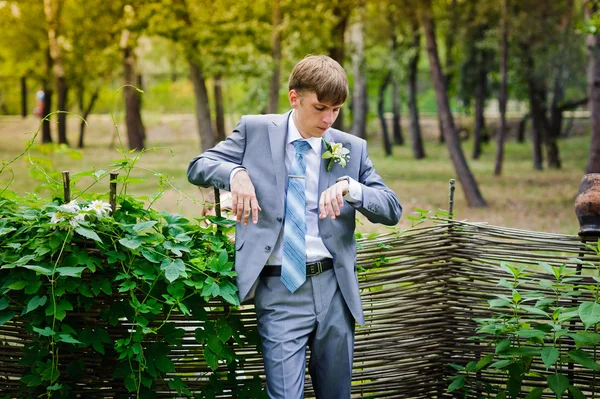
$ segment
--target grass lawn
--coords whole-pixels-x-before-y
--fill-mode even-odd
[[[471,168],[489,205],[488,209],[472,209],[467,206],[460,184],[457,180],[455,205],[456,218],[487,222],[495,225],[540,231],[574,234],[578,233],[578,224],[572,207],[588,160],[589,136],[579,133],[558,142],[563,166],[561,170],[533,171],[531,156],[531,143],[518,144],[511,138],[507,144],[503,177],[494,177],[495,143],[486,144],[481,160],[471,161],[472,141],[464,141],[463,146]],[[199,151],[199,141],[193,116],[189,114],[144,115],[147,132],[147,145],[161,147],[157,152],[152,151],[142,155],[135,177],[145,178],[146,182],[130,186],[129,192],[138,195],[152,195],[161,190],[152,171],[168,174],[173,185],[182,192],[169,189],[157,203],[156,208],[181,213],[190,218],[199,214],[202,206],[184,197],[202,198],[200,191],[188,183],[185,174],[188,163]],[[456,177],[446,148],[431,137],[425,142],[427,158],[419,161],[413,160],[410,145],[395,147],[393,157],[385,158],[380,141],[376,139],[369,140],[370,154],[375,166],[388,185],[396,192],[404,208],[404,215],[400,227],[410,227],[410,222],[405,216],[413,214],[417,208],[429,210],[448,209],[448,180]],[[114,149],[108,149],[115,132],[109,115],[91,115],[86,135],[86,148],[77,152],[78,157],[72,158],[64,151],[57,151],[42,155],[57,171],[68,170],[74,173],[94,168],[110,171],[112,160],[122,158]],[[34,116],[24,119],[14,116],[0,117],[0,159],[7,161],[22,151],[31,135],[26,133],[37,130],[39,122]],[[20,194],[33,191],[39,183],[32,177],[27,159],[21,159],[11,166],[16,178],[11,189]],[[69,142],[77,143],[79,119],[69,116]],[[385,227],[372,224],[361,218],[364,224],[358,228],[362,232],[385,232]],[[423,124],[426,137],[430,137],[435,124],[435,118],[424,118]],[[108,193],[108,181],[103,181],[91,190],[100,193]],[[124,126],[120,125],[119,129],[124,141],[126,136]],[[7,172],[0,175],[0,180],[11,179]],[[85,186],[80,183],[76,186],[81,190]],[[50,196],[42,191],[39,196]]]

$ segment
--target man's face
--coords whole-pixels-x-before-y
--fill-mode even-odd
[[[293,116],[294,122],[300,134],[303,138],[318,137],[322,137],[326,131],[334,122],[338,116],[342,105],[337,105],[327,104],[319,102],[316,93],[307,91],[299,92],[292,90],[289,93],[289,100],[294,112]]]

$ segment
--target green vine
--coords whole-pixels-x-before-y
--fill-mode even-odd
[[[196,219],[192,221],[180,215],[156,211],[142,201],[127,194],[127,185],[135,182],[131,174],[142,154],[120,151],[124,158],[115,162],[113,172],[125,172],[117,180],[122,184],[115,211],[110,208],[105,196],[89,193],[91,187],[108,178],[109,172],[95,170],[76,173],[72,182],[90,176],[94,181],[79,192],[74,189],[73,201],[65,204],[59,199],[44,201],[33,195],[19,197],[8,189],[13,179],[6,183],[0,198],[0,326],[7,324],[20,325],[27,338],[20,362],[28,370],[22,378],[22,397],[72,398],[74,387],[92,378],[84,372],[86,359],[94,359],[99,366],[112,371],[112,377],[137,397],[153,397],[157,389],[172,391],[173,396],[213,397],[227,389],[238,397],[259,398],[265,395],[259,379],[236,380],[236,372],[241,361],[234,349],[248,341],[248,332],[224,304],[239,305],[233,267],[234,248],[229,237],[235,223],[223,218]],[[186,383],[191,376],[189,372],[179,373],[172,359],[173,350],[183,345],[184,328],[173,322],[173,317],[186,317],[195,327],[195,339],[203,347],[203,355],[195,364],[207,364],[212,374],[200,392],[192,392]],[[21,156],[27,155],[34,169],[49,185],[51,192],[59,193],[58,173],[30,154],[36,133]],[[171,185],[168,176],[155,172],[162,190]],[[0,173],[7,171],[17,158],[3,164]]]

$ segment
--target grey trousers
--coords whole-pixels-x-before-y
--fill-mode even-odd
[[[317,398],[322,399],[349,399],[351,394],[351,384],[355,322],[340,292],[333,269],[319,275],[307,278],[306,282],[292,295],[281,282],[279,277],[261,277],[255,293],[255,305],[257,316],[257,326],[262,342],[268,394],[271,399],[304,399],[304,383],[306,364],[306,346],[310,347],[309,371]]]

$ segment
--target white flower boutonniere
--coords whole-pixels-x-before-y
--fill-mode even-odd
[[[350,158],[349,153],[350,151],[346,148],[344,148],[342,143],[338,143],[328,142],[323,139],[324,144],[326,149],[322,156],[323,159],[330,159],[327,167],[327,171],[330,171],[332,168],[334,163],[339,163],[342,168],[345,167]]]

